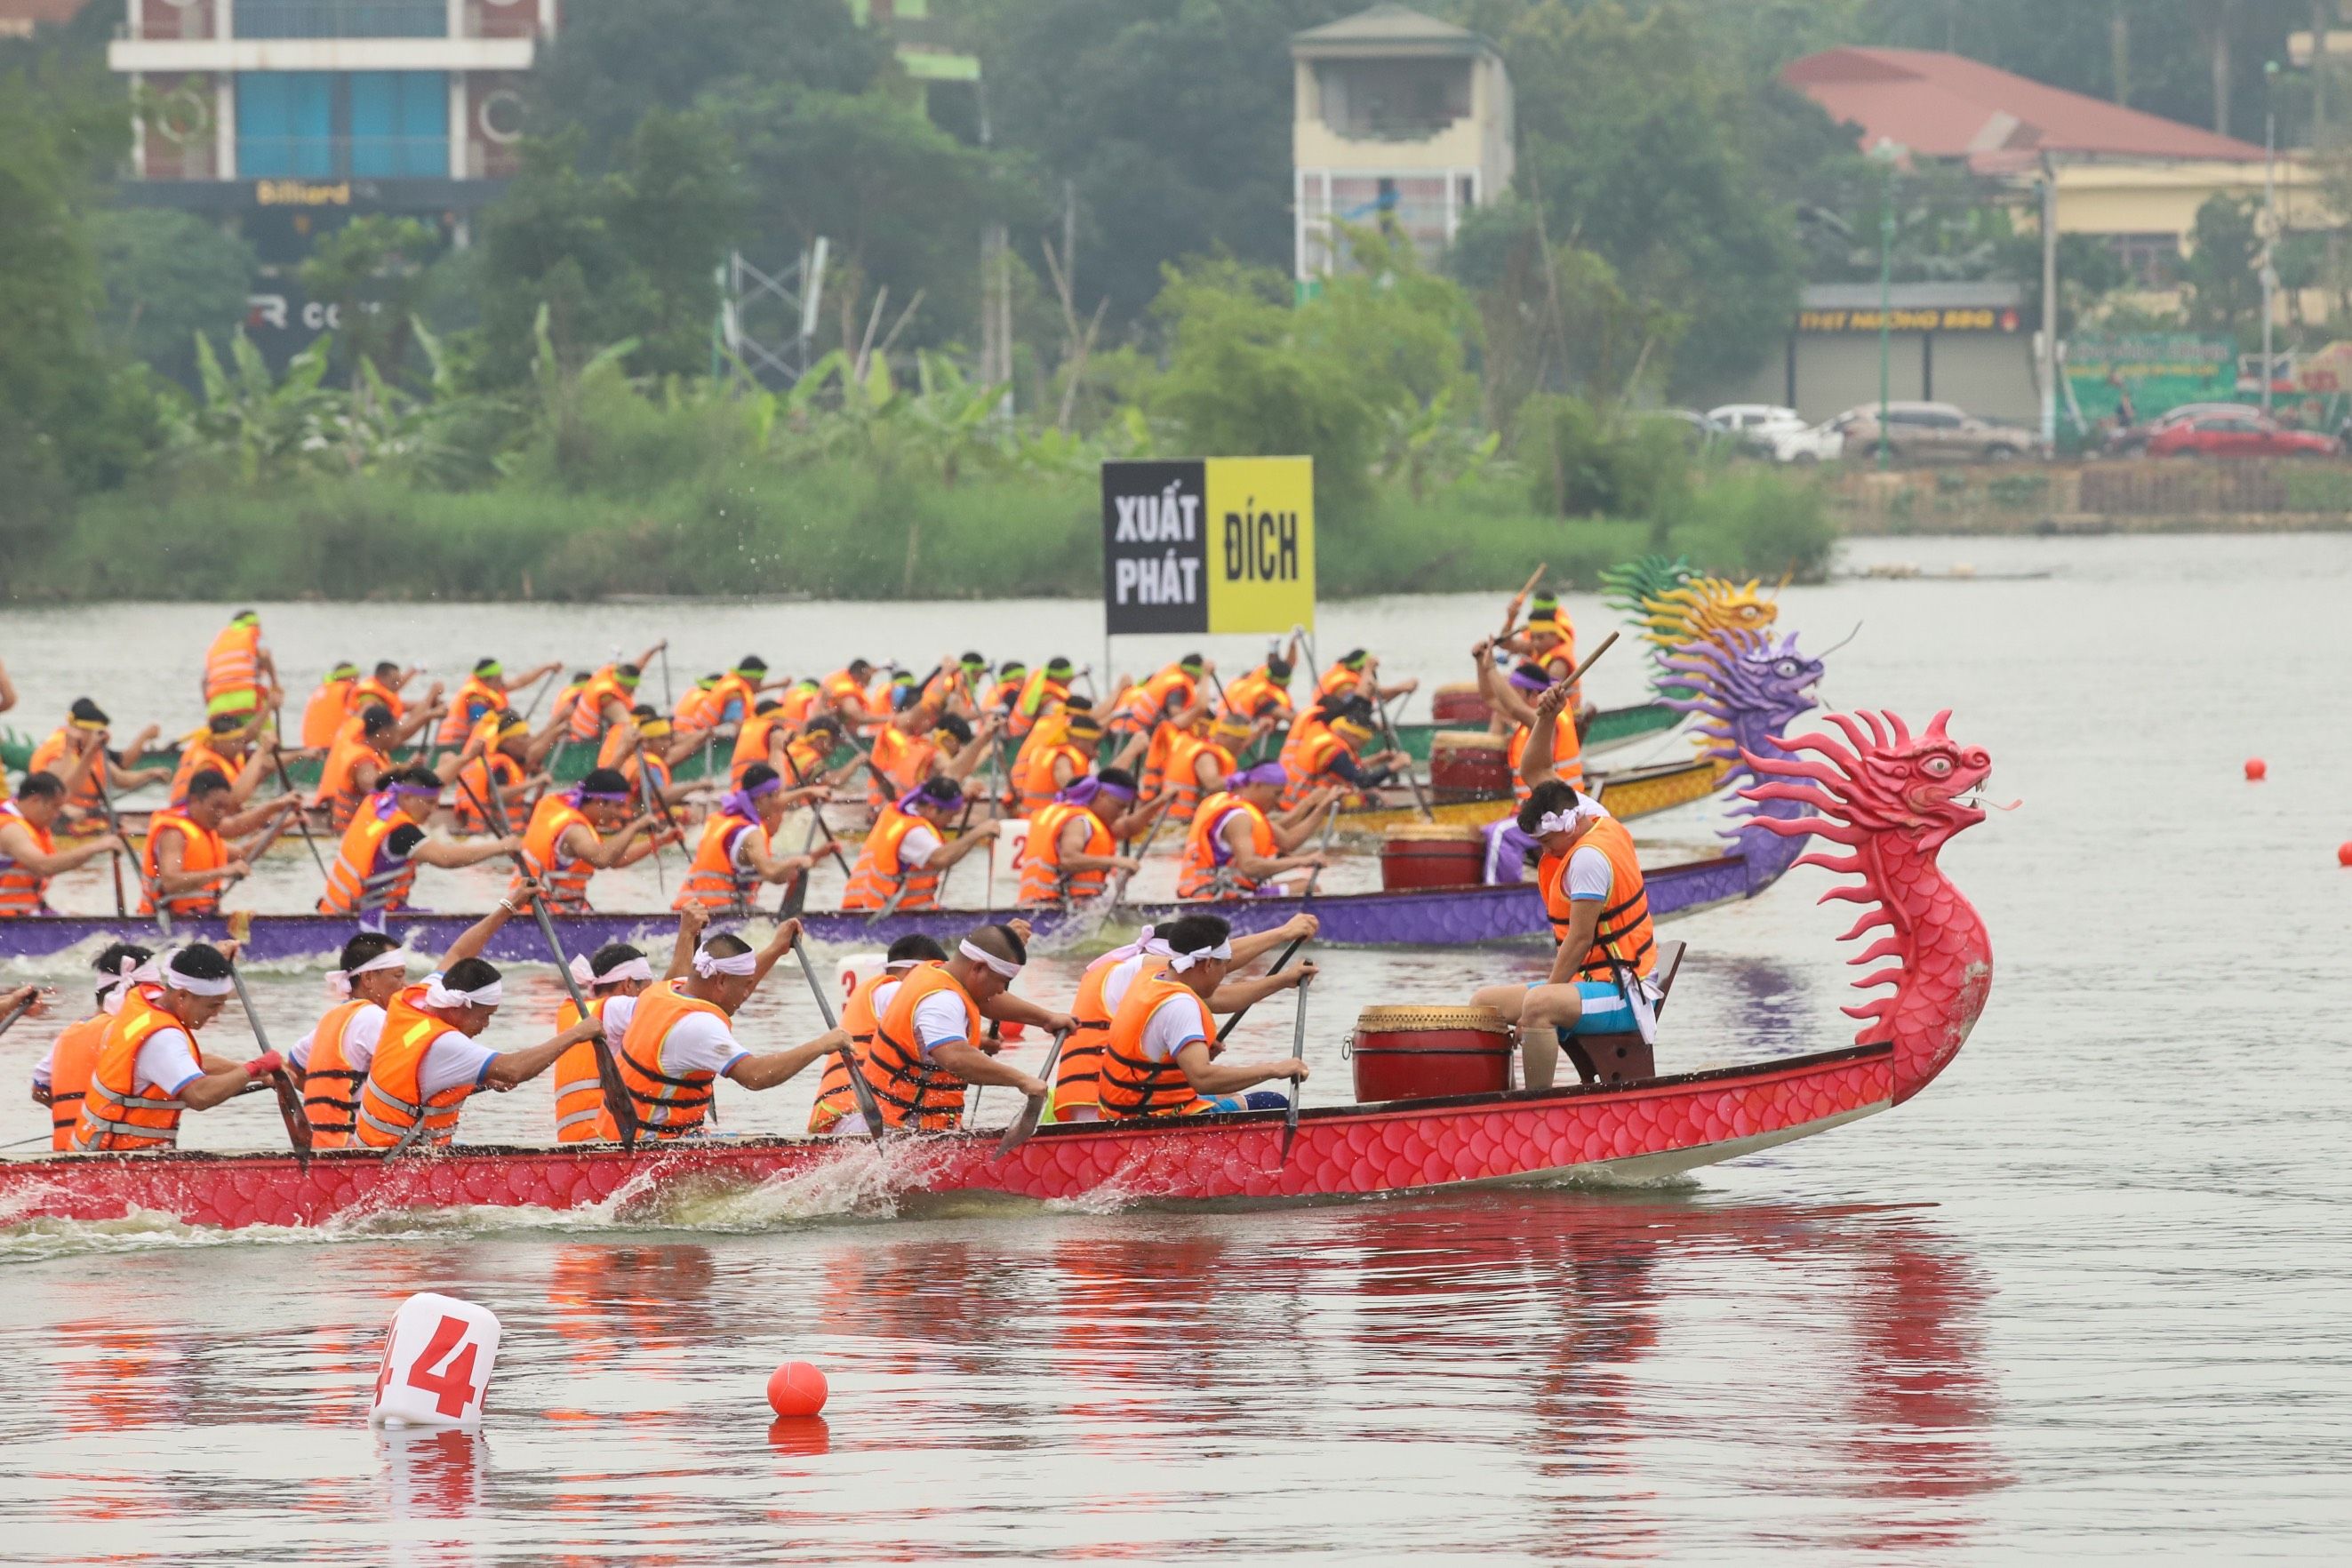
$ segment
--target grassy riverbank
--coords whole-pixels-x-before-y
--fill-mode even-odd
[[[675,478],[643,494],[583,493],[518,479],[484,490],[445,492],[378,478],[303,480],[258,489],[199,473],[88,499],[55,533],[26,536],[0,591],[13,602],[128,598],[529,599],[591,600],[620,594],[802,595],[840,599],[1095,596],[1100,586],[1098,489],[1090,476],[994,473],[951,485],[886,476],[845,461],[777,468],[750,466]],[[1327,597],[1512,588],[1538,560],[1551,563],[1555,580],[1591,588],[1603,567],[1655,548],[1688,553],[1706,569],[1743,575],[1817,577],[1825,570],[1832,531],[1815,495],[1767,474],[1706,479],[1656,521],[1561,520],[1531,512],[1517,482],[1473,479],[1419,501],[1396,489],[1320,524],[1320,585]]]

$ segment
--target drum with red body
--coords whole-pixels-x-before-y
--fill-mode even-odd
[[[1508,1089],[1512,1047],[1503,1016],[1490,1008],[1373,1006],[1360,1012],[1351,1043],[1356,1100],[1360,1103],[1462,1094],[1502,1093]]]
[[[1486,731],[1441,731],[1433,735],[1429,777],[1435,800],[1455,801],[1507,797],[1512,794],[1506,739]]]
[[[1484,829],[1476,826],[1416,822],[1391,828],[1384,837],[1381,858],[1382,889],[1391,891],[1456,888],[1479,885],[1484,879],[1486,845]]]
[[[1476,682],[1444,684],[1436,689],[1432,698],[1432,719],[1436,724],[1485,725],[1491,720],[1491,710]]]

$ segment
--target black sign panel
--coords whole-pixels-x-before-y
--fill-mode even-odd
[[[1105,598],[1108,633],[1203,633],[1209,628],[1208,510],[1206,464],[1202,460],[1110,462],[1102,466]]]

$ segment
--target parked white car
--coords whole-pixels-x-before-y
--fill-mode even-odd
[[[1748,448],[1782,463],[1809,463],[1835,460],[1843,452],[1843,433],[1829,425],[1810,425],[1796,409],[1781,405],[1727,405],[1710,410],[1706,417],[1728,431]]]

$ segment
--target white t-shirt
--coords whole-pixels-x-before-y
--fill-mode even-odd
[[[188,1083],[204,1076],[190,1034],[180,1028],[158,1029],[141,1045],[134,1066],[133,1089],[159,1090],[174,1096]]]
[[[355,1014],[346,1025],[342,1036],[342,1047],[346,1068],[363,1074],[371,1065],[386,1016],[383,1006],[370,1004]],[[307,1070],[318,1031],[315,1026],[296,1042],[289,1054],[294,1064]]]
[[[428,1099],[461,1085],[483,1087],[489,1064],[500,1053],[495,1048],[450,1027],[431,1041],[419,1066],[418,1088],[423,1098]]]
[[[1189,1044],[1207,1040],[1201,1027],[1200,1008],[1192,994],[1168,996],[1153,1009],[1145,1025],[1139,1044],[1146,1058],[1158,1062],[1173,1062],[1179,1053]]]
[[[913,1013],[917,1042],[923,1056],[929,1058],[937,1047],[949,1044],[970,1043],[967,1014],[961,998],[953,991],[943,989],[932,992],[919,1002]]]
[[[696,1010],[686,1014],[674,1024],[662,1046],[660,1069],[674,1076],[705,1070],[722,1075],[736,1062],[751,1054],[741,1047],[726,1020]],[[616,995],[606,1003],[603,1016],[606,1042],[617,1051],[635,1008],[637,997]]]
[[[1102,988],[1105,1016],[1114,1016],[1138,975],[1148,955],[1137,953],[1113,966],[1105,977]]]
[[[1575,847],[1570,858],[1565,880],[1570,900],[1605,900],[1610,893],[1613,875],[1612,867],[1606,854],[1595,847],[1585,845]]]
[[[923,868],[942,847],[942,840],[937,832],[926,823],[911,828],[900,842],[899,858],[902,868]]]

